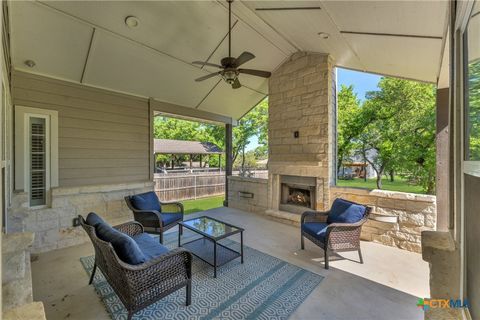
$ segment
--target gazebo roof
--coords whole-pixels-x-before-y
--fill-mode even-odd
[[[221,154],[225,152],[215,144],[210,142],[190,141],[177,140],[163,139],[154,139],[154,153],[159,154]]]

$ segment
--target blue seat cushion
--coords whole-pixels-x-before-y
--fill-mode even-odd
[[[163,226],[168,225],[177,221],[181,221],[183,218],[183,214],[181,213],[168,213],[164,212],[161,216],[162,216],[162,222]]]
[[[158,242],[159,241],[155,239],[147,233],[142,233],[133,237],[133,239],[137,244],[142,251],[147,261],[148,261],[169,252],[169,250]]]
[[[130,198],[132,205],[138,210],[148,210],[152,211],[152,210],[156,211],[161,212],[161,208],[160,203],[157,196],[155,192],[151,191],[153,192],[141,193],[143,194],[132,195]]]
[[[91,226],[96,227],[96,225],[100,223],[104,223],[104,220],[99,216],[95,213],[94,212],[90,212],[87,216],[86,221],[86,223],[90,225]]]
[[[365,216],[366,207],[362,205],[356,204],[346,200],[337,197],[333,203],[327,221],[328,224],[333,223],[355,223],[361,220]]]
[[[328,225],[327,223],[315,222],[308,222],[303,224],[302,223],[301,229],[302,227],[302,231],[310,235],[316,239],[324,243],[325,242],[325,238]]]
[[[104,241],[110,242],[119,258],[126,263],[129,264],[135,265],[143,263],[147,260],[145,256],[133,238],[113,228],[107,224],[103,222],[96,225],[96,231],[98,238]]]

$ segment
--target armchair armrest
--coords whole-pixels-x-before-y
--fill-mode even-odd
[[[334,229],[335,228],[355,228],[361,226],[365,223],[367,219],[365,218],[364,218],[359,221],[355,223],[332,223],[328,225],[328,228]]]
[[[148,261],[142,264],[136,265],[132,265],[126,264],[129,270],[134,271],[138,271],[147,270],[161,263],[163,264],[162,269],[165,267],[165,264],[174,264],[179,263],[183,264],[188,267],[192,263],[193,257],[190,251],[184,248],[180,247],[172,250],[162,255]]]
[[[139,223],[134,221],[130,221],[130,222],[125,223],[112,227],[119,231],[128,235],[131,236],[131,237],[144,232],[144,230],[143,226]]]
[[[187,250],[183,248],[177,248],[163,255],[139,265],[130,265],[122,263],[122,264],[126,271],[127,282],[132,292],[140,292],[144,290],[148,287],[165,286],[175,286],[180,285],[186,281],[190,280],[192,276],[192,254]]]
[[[182,203],[180,202],[161,202],[160,204],[162,208],[162,211],[171,212],[170,210],[164,210],[164,207],[176,207],[174,212],[179,212],[184,213],[184,207]]]
[[[360,241],[360,234],[362,225],[368,220],[365,216],[363,219],[355,223],[332,223],[328,225],[325,237],[325,244],[330,247],[335,246],[343,246],[340,244],[351,243],[355,243]]]
[[[161,225],[161,221],[162,221],[160,212],[155,210],[140,210],[134,209],[133,212],[135,220],[141,223],[144,222],[149,221],[149,219],[146,219],[144,218],[145,216],[154,215],[156,216],[159,222],[159,225]]]
[[[302,213],[301,220],[301,224],[308,222],[321,222],[325,223],[327,220],[330,211],[306,211]]]

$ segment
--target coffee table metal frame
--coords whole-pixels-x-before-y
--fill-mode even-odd
[[[214,279],[217,275],[217,268],[239,257],[241,258],[241,262],[243,265],[244,261],[243,234],[244,229],[225,222],[208,216],[199,217],[179,222],[180,228],[186,228],[198,234],[203,236],[203,237],[182,244],[181,241],[182,232],[178,232],[178,246],[183,247],[191,251],[191,253],[214,268]],[[184,223],[191,220],[201,219],[199,218],[207,218],[234,228],[237,230],[223,234],[216,237],[201,231]],[[236,251],[221,244],[218,241],[236,234],[240,233],[240,252]],[[213,257],[212,254],[212,249],[213,251]]]

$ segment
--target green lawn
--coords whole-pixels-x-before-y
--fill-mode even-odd
[[[409,184],[407,181],[399,177],[395,177],[394,182],[390,182],[389,179],[382,179],[383,190],[397,191],[404,192],[424,194],[424,192],[421,186]],[[337,186],[352,187],[371,189],[376,189],[376,179],[367,179],[366,183],[363,179],[356,178],[352,180],[337,180]]]
[[[206,210],[223,206],[224,197],[223,195],[221,196],[217,196],[192,200],[185,200],[180,202],[182,202],[184,206],[185,214],[190,214],[192,213]]]

